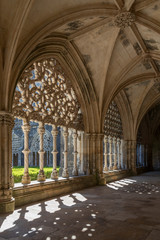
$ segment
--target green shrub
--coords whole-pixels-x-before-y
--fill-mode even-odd
[[[21,182],[22,177],[24,172],[24,168],[22,167],[13,167],[12,169],[12,173],[14,177],[14,182],[17,183]],[[33,180],[37,180],[37,176],[39,172],[39,168],[37,167],[32,167],[30,168],[29,169],[29,174],[31,178],[31,182]],[[53,169],[53,167],[44,167],[44,170],[46,178],[50,178],[51,177],[51,173]],[[59,167],[58,166],[57,171],[59,171]]]

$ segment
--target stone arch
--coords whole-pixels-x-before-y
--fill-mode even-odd
[[[12,82],[17,82],[27,65],[27,67],[36,60],[39,60],[43,58],[48,57],[54,56],[58,60],[65,70],[70,78],[71,82],[76,93],[78,99],[81,104],[81,109],[83,114],[84,120],[85,129],[88,133],[92,128],[92,131],[96,131],[96,128],[99,128],[99,118],[97,100],[91,82],[83,64],[80,60],[78,54],[74,60],[72,55],[76,53],[72,48],[70,49],[66,49],[66,46],[61,47],[58,51],[55,50],[57,46],[53,44],[52,49],[52,51],[48,45],[49,50],[50,49],[47,53],[44,51],[40,52],[40,50],[41,49],[37,49],[38,53],[34,53],[34,56],[32,56],[32,62],[31,59],[31,55],[27,62],[23,62],[23,63],[21,67],[22,68],[16,69],[16,73],[14,77],[14,81]],[[13,83],[11,89],[12,94],[14,93],[14,89],[15,85]],[[12,104],[12,98],[10,98],[10,104]],[[78,67],[76,62],[81,63]],[[90,122],[89,119],[93,119]],[[40,53],[39,57],[37,54]]]
[[[118,108],[122,122],[122,128],[124,139],[130,139],[133,134],[133,118],[132,114],[128,100],[124,91],[122,89],[112,100],[112,101],[114,100]],[[106,113],[103,112],[102,119],[102,126],[104,125],[105,115]],[[109,108],[109,103],[108,106]]]
[[[19,117],[28,121],[40,121],[46,123],[71,126],[75,128],[81,128],[83,124],[80,118],[80,126],[77,118],[79,113],[80,107],[75,93],[72,87],[70,80],[59,63],[55,58],[46,58],[35,62],[27,68],[24,71],[16,87],[14,97],[13,106],[13,110],[14,116]]]
[[[138,129],[142,120],[145,115],[149,110],[150,109],[155,105],[160,102],[160,96],[159,92],[158,94],[154,93],[156,92],[152,90],[154,89],[151,89],[148,95],[144,101],[140,109],[136,124],[135,132],[137,135]],[[149,101],[150,94],[151,94],[153,98],[152,97],[152,101]]]

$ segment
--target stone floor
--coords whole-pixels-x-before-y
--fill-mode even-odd
[[[72,239],[83,240],[91,239],[96,240],[160,240],[160,172],[149,172],[139,176],[128,178],[108,184],[105,186],[94,187],[57,198],[52,199],[35,204],[16,209],[13,214],[7,215],[0,215],[0,240],[6,239],[15,240],[29,239],[56,240]]]

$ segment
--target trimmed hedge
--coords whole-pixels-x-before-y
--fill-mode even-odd
[[[22,177],[24,172],[24,168],[22,167],[13,167],[12,169],[12,173],[14,177],[14,182],[17,183],[21,182]],[[37,176],[39,172],[39,168],[37,167],[32,167],[30,168],[29,169],[29,174],[31,178],[31,182],[33,180],[37,180]],[[53,167],[44,167],[44,170],[46,178],[50,178],[51,177],[51,173],[53,169]],[[59,168],[57,168],[57,171],[59,171]]]

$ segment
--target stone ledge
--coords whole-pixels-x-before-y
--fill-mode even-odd
[[[17,207],[39,201],[49,198],[54,197],[65,194],[85,188],[93,186],[95,186],[97,182],[95,176],[91,175],[90,176],[70,177],[69,179],[63,178],[59,178],[58,180],[54,180],[48,179],[48,180],[44,182],[39,183],[41,182],[34,181],[27,185],[19,184],[15,184],[15,186],[13,190],[13,196],[15,199],[15,206]]]
[[[104,173],[104,177],[106,182],[107,183],[121,179],[126,177],[131,176],[131,172],[127,170],[116,170],[112,171],[107,172],[109,173]]]

